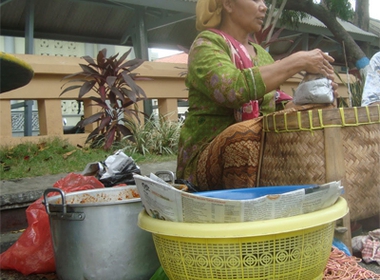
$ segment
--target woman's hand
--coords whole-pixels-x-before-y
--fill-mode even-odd
[[[259,67],[262,79],[266,87],[267,92],[269,92],[276,89],[287,80],[292,77],[297,73],[304,71],[314,74],[320,74],[334,82],[335,77],[333,67],[330,63],[334,62],[334,58],[318,49],[316,49],[309,51],[300,51],[295,53],[280,60],[275,63]]]
[[[314,50],[303,52],[303,53],[306,57],[304,58],[306,62],[306,65],[304,70],[309,73],[317,74],[321,74],[331,80],[334,81],[335,76],[334,75],[334,69],[332,65],[330,63],[334,62],[334,58],[318,49],[314,49]]]

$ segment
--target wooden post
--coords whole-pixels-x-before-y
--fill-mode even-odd
[[[159,114],[163,116],[167,119],[173,121],[177,121],[178,119],[178,114],[177,99],[158,99],[158,108]]]
[[[62,118],[61,99],[39,99],[37,103],[38,103],[39,127],[40,135],[63,135],[63,122]]]
[[[98,113],[101,109],[99,106],[97,106],[95,102],[94,102],[90,99],[85,99],[83,100],[84,112],[84,118],[86,118],[91,116],[94,114]],[[85,131],[86,133],[90,133],[97,127],[97,123],[94,123],[90,124],[85,127]]]
[[[1,137],[12,137],[12,128],[11,109],[10,100],[0,100],[0,122],[1,120],[0,133]]]
[[[346,174],[344,158],[342,137],[341,134],[341,127],[330,127],[328,128],[324,128],[325,148],[326,179],[325,177],[326,182],[336,181],[340,180],[345,187],[346,181]],[[342,236],[342,241],[349,249],[352,254],[351,230],[350,219],[350,212],[342,219],[343,227],[347,228],[347,230]]]

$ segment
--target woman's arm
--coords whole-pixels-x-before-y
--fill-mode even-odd
[[[334,81],[334,69],[330,63],[335,60],[330,56],[318,49],[310,51],[301,51],[293,54],[281,60],[277,61],[273,64],[259,67],[261,74],[261,76],[266,86],[267,91],[275,90],[288,79],[295,75],[295,74],[299,72],[304,71],[315,74],[321,74]]]
[[[189,58],[187,87],[192,86],[202,93],[208,94],[211,99],[223,106],[231,108],[237,108],[248,101],[262,98],[264,94],[276,89],[288,79],[301,71],[306,71],[310,73],[320,73],[332,80],[334,79],[334,72],[330,62],[335,61],[332,57],[317,49],[310,51],[300,51],[274,63],[272,58],[260,66],[242,70],[237,69],[231,60],[228,46],[223,38],[215,33],[206,31],[202,33],[194,42],[190,51]],[[259,51],[259,60],[270,56]],[[336,88],[335,82],[332,87]]]

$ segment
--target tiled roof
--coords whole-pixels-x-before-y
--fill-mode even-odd
[[[182,63],[187,64],[188,56],[188,54],[186,53],[179,53],[181,54],[177,54],[170,56],[166,57],[157,59],[154,61],[159,62],[178,63]]]
[[[370,32],[365,31],[363,30],[351,23],[337,18],[338,22],[342,25],[347,32],[352,33],[360,34],[374,37],[378,37],[378,36]],[[300,21],[302,22],[302,23],[314,26],[322,27],[326,27],[324,23],[321,22],[321,21],[314,17],[309,16]]]
[[[369,28],[370,32],[374,33],[375,34],[380,37],[380,20],[374,19],[370,19]]]

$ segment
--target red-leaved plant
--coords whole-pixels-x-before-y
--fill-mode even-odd
[[[88,92],[94,92],[99,95],[89,97],[95,104],[101,108],[99,112],[82,120],[77,124],[82,128],[97,121],[98,126],[91,132],[86,140],[86,143],[91,143],[95,146],[101,143],[106,151],[116,142],[127,136],[129,140],[134,141],[133,133],[126,125],[132,119],[126,119],[126,116],[133,117],[139,122],[139,111],[136,103],[147,98],[142,88],[137,85],[135,80],[137,80],[136,73],[131,72],[139,67],[144,61],[140,59],[126,60],[131,51],[126,52],[119,59],[117,54],[106,58],[106,48],[98,52],[96,60],[88,56],[82,57],[88,64],[79,64],[83,71],[66,76],[64,79],[71,79],[63,87],[72,82],[79,82],[82,84],[69,86],[62,91],[60,95],[72,90],[79,89],[78,99],[82,99]]]
[[[271,35],[269,40],[267,42],[267,39],[268,35],[272,28],[272,25],[270,25],[270,26],[264,29],[263,27],[260,31],[256,32],[255,33],[252,39],[253,42],[260,45],[264,48],[266,48],[273,43],[281,41],[287,41],[289,40],[279,39],[279,37],[280,33],[286,28],[281,28],[278,30],[272,35]]]

